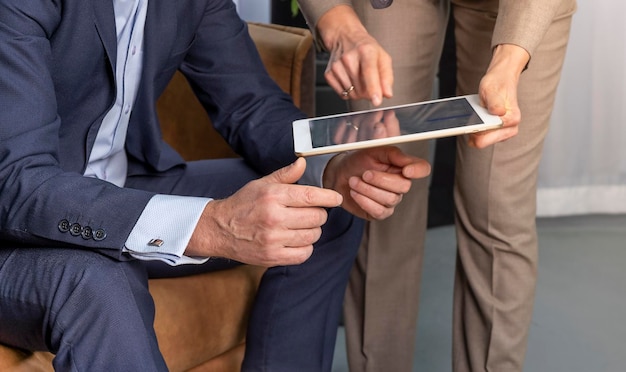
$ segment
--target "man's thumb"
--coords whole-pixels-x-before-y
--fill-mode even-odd
[[[306,160],[300,156],[296,161],[289,165],[280,169],[279,169],[263,178],[269,182],[289,184],[292,184],[298,181],[302,176],[306,168]]]

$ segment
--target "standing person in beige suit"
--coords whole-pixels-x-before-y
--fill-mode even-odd
[[[571,19],[576,7],[576,0],[452,0],[451,6],[447,0],[338,0],[298,0],[303,12],[319,43],[332,53],[325,77],[339,95],[350,100],[351,109],[363,109],[381,105],[394,105],[430,99],[450,5],[455,19],[458,94],[479,93],[488,110],[502,117],[505,127],[489,133],[458,137],[455,196],[458,252],[454,296],[453,371],[522,371],[535,291],[538,249],[535,224],[537,171],[568,41]],[[368,222],[352,274],[344,305],[349,364],[352,371],[411,371],[414,349],[421,265],[427,212],[427,180],[417,181],[394,216],[384,221]],[[403,148],[418,156],[428,157],[428,143],[413,143]]]

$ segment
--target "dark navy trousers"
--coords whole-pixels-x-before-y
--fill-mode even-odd
[[[176,276],[229,268],[235,263],[225,260],[210,260],[207,264],[172,267],[161,263],[135,260],[119,261],[95,251],[73,247],[15,247],[13,243],[0,241],[0,342],[29,350],[46,350],[55,354],[54,367],[60,371],[163,371],[167,369],[160,353],[153,328],[154,306],[146,283],[150,277]],[[244,371],[330,371],[345,288],[362,233],[363,222],[339,208],[333,208],[311,258],[301,265],[270,268],[263,278],[254,305],[248,329]],[[178,195],[228,197],[247,182],[260,176],[239,159],[192,162],[183,173],[133,176],[127,180],[128,187]]]

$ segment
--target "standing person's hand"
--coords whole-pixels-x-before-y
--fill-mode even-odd
[[[318,20],[317,28],[325,46],[330,52],[329,63],[325,72],[325,77],[328,83],[342,99],[366,99],[371,101],[374,106],[381,105],[383,97],[389,98],[393,95],[392,91],[393,79],[392,61],[390,56],[374,38],[369,34],[352,8],[345,5],[339,5],[331,9]]]
[[[334,157],[329,163],[324,174],[324,187],[328,187],[338,191],[343,197],[342,207],[355,215],[368,220],[381,220],[390,216],[401,201],[404,194],[408,192],[411,186],[411,180],[428,176],[430,172],[430,165],[427,161],[403,153],[399,148],[391,146],[384,146],[344,153]]]
[[[491,62],[485,75],[480,82],[479,91],[481,102],[491,114],[500,116],[503,122],[503,128],[477,133],[470,135],[469,144],[474,147],[483,148],[510,138],[518,134],[521,117],[521,112],[518,104],[517,93],[520,75],[529,61],[529,55],[526,50],[518,46],[510,44],[502,44],[495,48]]]

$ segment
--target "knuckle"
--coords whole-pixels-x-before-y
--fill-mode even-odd
[[[403,194],[396,194],[394,198],[394,202],[390,205],[393,206],[395,206],[399,204],[402,200],[403,198]]]
[[[301,188],[301,192],[298,196],[299,199],[307,205],[314,205],[315,197],[314,191],[312,189],[308,188],[304,187],[306,188]]]
[[[388,216],[386,212],[386,208],[382,207],[374,208],[374,210],[370,212],[370,215],[377,220],[380,220],[385,218]]]
[[[376,44],[372,43],[362,43],[357,46],[358,53],[364,55],[369,55],[373,54],[378,53],[379,49]]]
[[[278,234],[273,230],[264,229],[256,235],[255,239],[263,248],[266,252],[266,254],[271,254],[276,244],[279,240]]]
[[[401,199],[403,194],[407,193],[410,190],[411,186],[411,180],[407,179],[403,179],[399,182],[395,183],[397,188],[398,192],[394,194],[396,198],[397,199]]]
[[[329,67],[328,73],[338,74],[343,67],[343,62],[344,58],[342,55],[341,59],[333,62],[332,63]]]
[[[298,249],[298,254],[294,256],[294,260],[293,264],[300,264],[306,261],[312,255],[313,249],[312,245],[307,247],[301,248]]]
[[[272,229],[281,224],[283,220],[280,213],[272,213],[268,211],[263,217],[262,222],[262,224],[268,228],[268,229]],[[267,230],[266,234],[268,235],[272,235],[273,233]]]
[[[304,235],[302,238],[304,243],[308,244],[306,245],[311,245],[318,241],[321,236],[322,232],[321,231],[321,227],[317,227],[317,228],[310,229],[304,233]]]
[[[267,206],[267,208],[262,208],[258,215],[258,219],[259,227],[265,228],[261,231],[263,235],[269,234],[272,228],[278,225],[282,222],[282,213],[274,213],[274,208],[271,206]]]
[[[320,201],[325,197],[322,190],[318,188],[312,187],[303,187],[299,189],[303,191],[301,197],[306,205],[311,206],[315,206],[319,205]]]
[[[393,213],[395,209],[393,208],[395,207],[388,207],[390,208],[385,208],[381,210],[379,217],[381,220],[390,217]]]
[[[318,221],[320,226],[326,223],[328,219],[328,213],[325,209],[321,209],[320,207]],[[321,233],[321,230],[320,231]]]
[[[339,62],[345,65],[352,61],[356,59],[352,52],[347,52],[343,54],[338,61]]]

